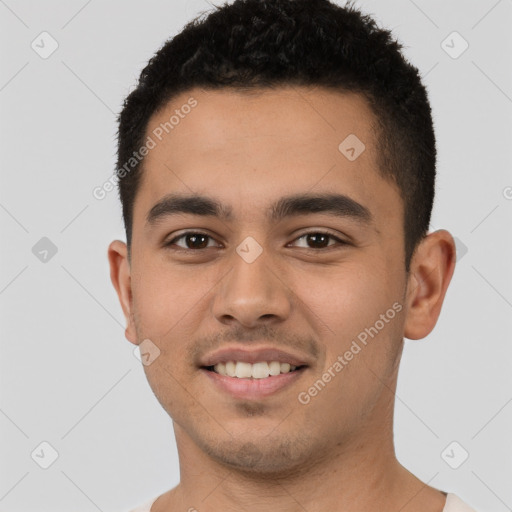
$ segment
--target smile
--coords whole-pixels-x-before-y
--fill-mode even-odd
[[[226,371],[232,371],[234,366],[235,372],[235,376],[223,375],[215,371],[215,367],[203,367],[199,369],[213,384],[215,389],[232,397],[238,399],[249,399],[256,400],[264,398],[283,390],[291,385],[299,379],[306,370],[307,366],[301,366],[292,368],[288,363],[279,363],[282,365],[288,365],[283,368],[285,371],[281,373],[281,366],[279,368],[279,374],[270,375],[270,369],[272,366],[273,371],[277,371],[277,366],[265,362],[252,364],[247,363],[243,363],[239,370],[242,377],[236,376],[238,366],[241,362],[228,362]],[[263,365],[266,365],[268,369],[268,375],[261,377],[253,377],[253,372],[258,373]],[[248,376],[250,370],[252,376]],[[252,369],[256,366],[256,370]]]
[[[216,372],[218,374],[234,378],[245,378],[262,379],[295,371],[298,367],[289,363],[281,363],[278,361],[264,362],[266,361],[257,362],[253,364],[241,361],[229,361],[225,363],[219,363],[213,366],[206,367],[206,369]]]

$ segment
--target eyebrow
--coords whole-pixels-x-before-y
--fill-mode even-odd
[[[344,194],[336,194],[325,193],[321,194],[299,194],[282,197],[271,205],[267,213],[268,221],[277,222],[285,218],[307,214],[323,213],[343,218],[349,218],[363,224],[370,225],[374,220],[371,211],[365,206]],[[198,195],[168,194],[155,204],[148,213],[146,219],[146,224],[151,226],[156,224],[161,219],[176,215],[187,214],[201,216],[216,217],[225,221],[232,221],[234,217],[232,208],[210,197]]]

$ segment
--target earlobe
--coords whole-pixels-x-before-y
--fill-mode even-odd
[[[421,339],[427,336],[433,329],[437,322],[445,296],[455,268],[456,252],[454,240],[450,233],[445,230],[439,230],[427,235],[419,245],[414,255],[408,282],[407,305],[407,314],[404,329],[404,336],[409,339]]]
[[[130,264],[128,258],[128,251],[125,243],[115,239],[109,246],[108,251],[108,257],[110,268],[110,275],[112,283],[116,291],[126,320],[127,326],[125,330],[125,336],[132,344],[138,344],[137,339],[133,316],[133,308],[131,282],[131,273]]]

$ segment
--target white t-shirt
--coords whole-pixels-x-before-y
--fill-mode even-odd
[[[448,492],[445,506],[442,512],[476,512],[475,510],[465,503],[458,497],[454,494]],[[150,501],[130,511],[131,512],[150,512],[151,507],[158,497],[156,497]]]

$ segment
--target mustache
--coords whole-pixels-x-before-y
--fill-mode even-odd
[[[191,358],[193,365],[197,364],[201,356],[221,348],[231,342],[239,342],[240,346],[250,346],[254,343],[267,343],[273,347],[285,350],[287,348],[301,351],[317,359],[320,352],[318,343],[313,337],[309,336],[293,334],[289,332],[280,332],[269,326],[265,325],[254,329],[248,330],[242,326],[238,326],[228,331],[213,333],[199,338],[194,344],[191,350]]]

